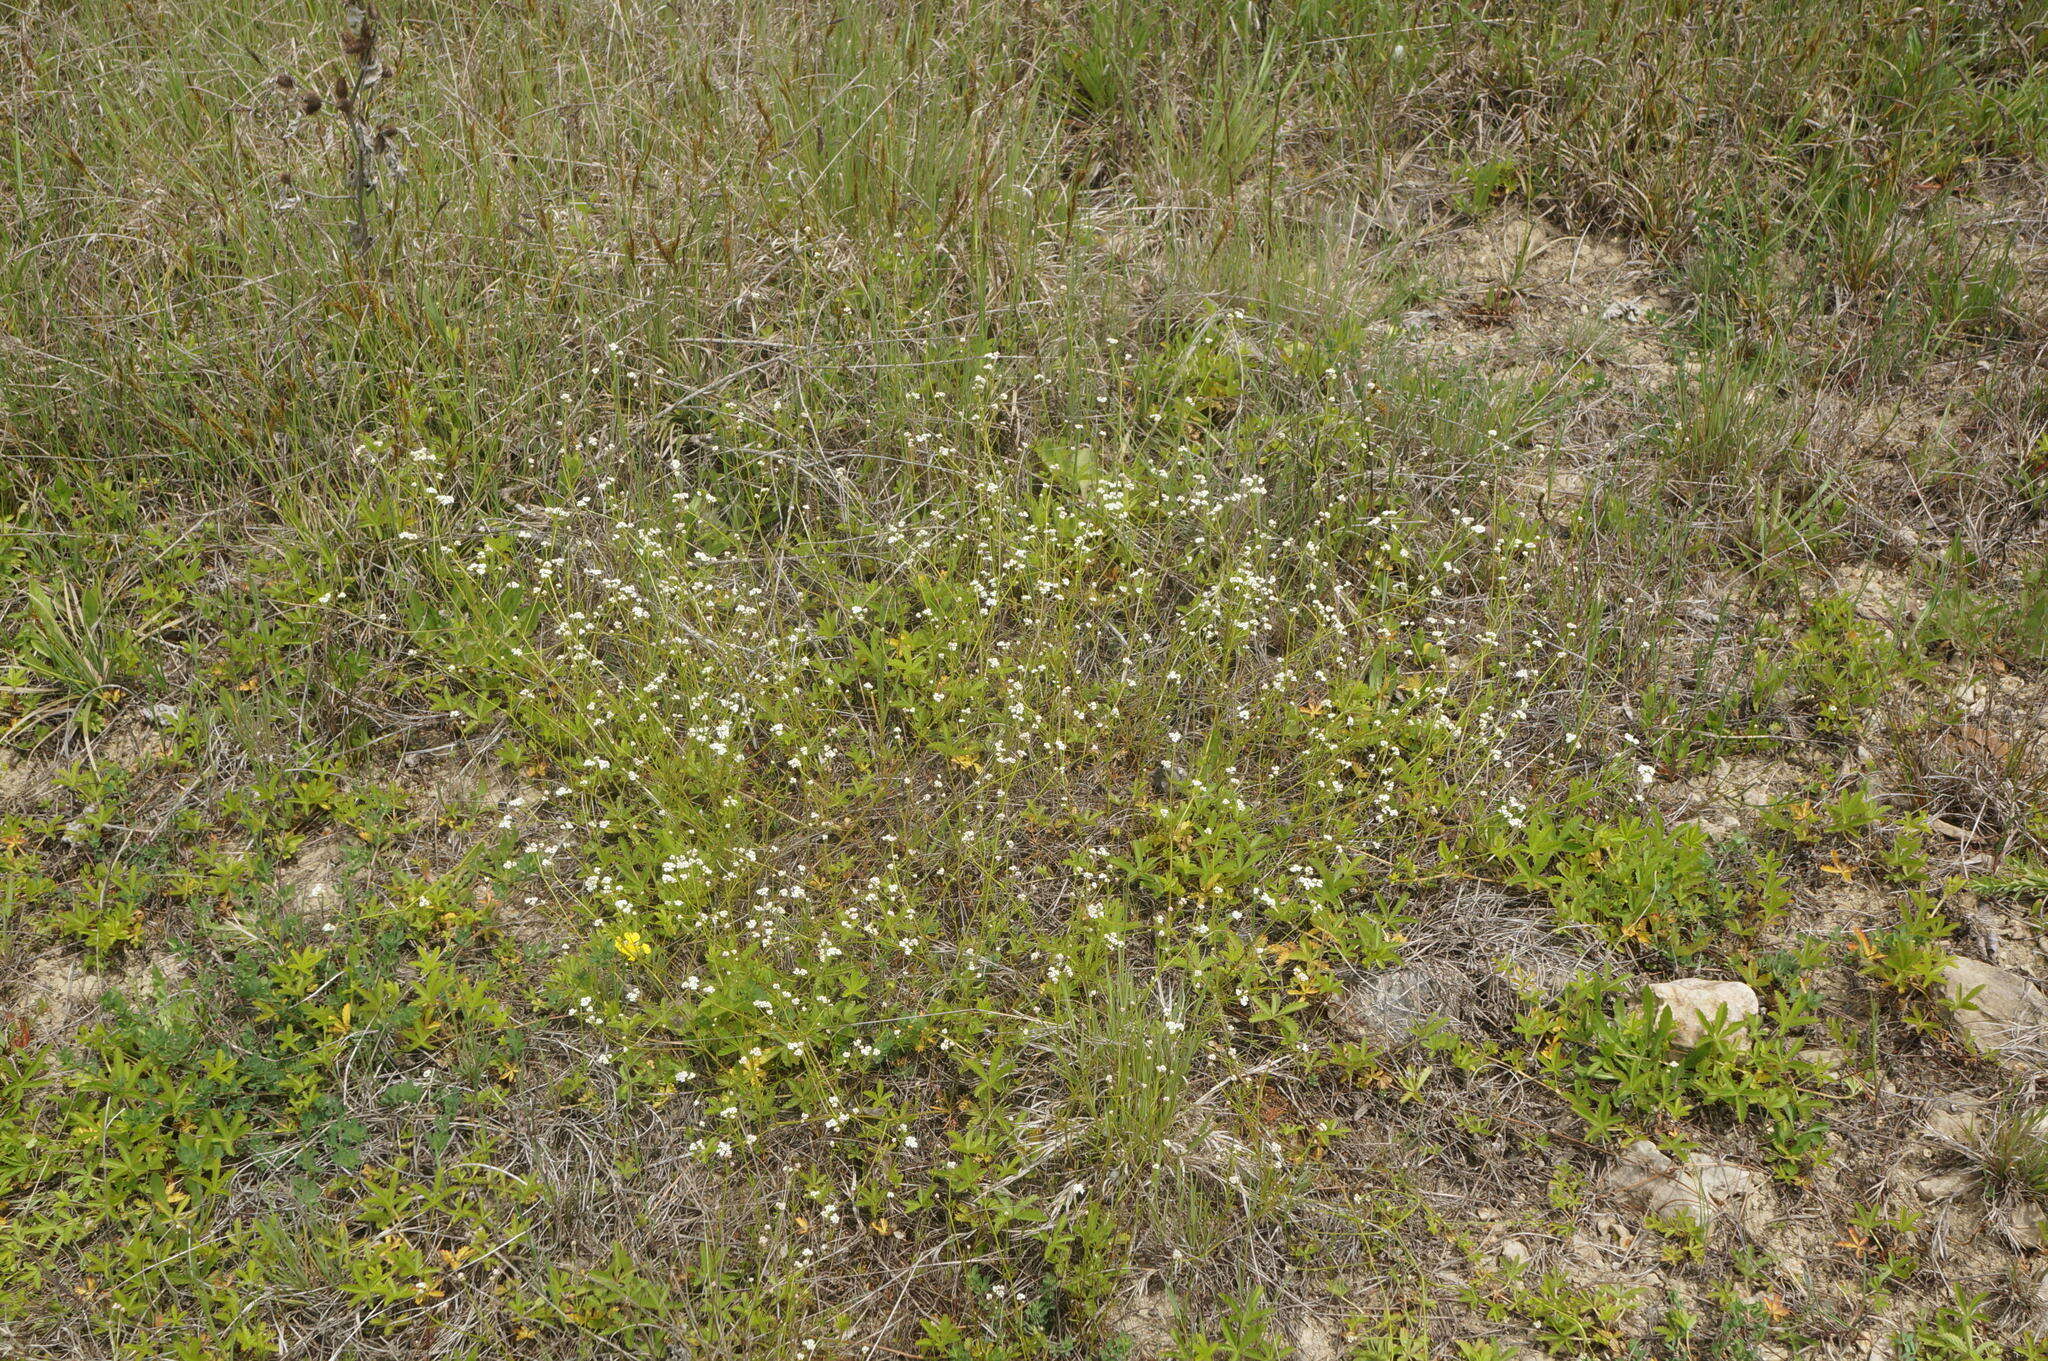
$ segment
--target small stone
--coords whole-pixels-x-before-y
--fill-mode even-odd
[[[1923,1132],[1930,1136],[1958,1144],[1968,1145],[1974,1143],[1980,1131],[1981,1117],[1977,1112],[1970,1110],[1943,1110],[1931,1113],[1922,1125]]]
[[[1760,1224],[1766,1212],[1763,1182],[1747,1168],[1695,1154],[1681,1166],[1648,1141],[1638,1141],[1623,1152],[1605,1174],[1606,1185],[1654,1217],[1682,1212],[1704,1226],[1732,1212],[1747,1226]]]
[[[1966,843],[1975,840],[1977,835],[1974,830],[1960,826],[1945,819],[1930,816],[1925,824],[1929,830],[1955,841]]]
[[[1520,1239],[1511,1238],[1502,1242],[1497,1251],[1497,1257],[1504,1266],[1513,1266],[1527,1263],[1533,1255],[1529,1246]]]
[[[1941,984],[1951,1005],[1957,1008],[1954,1019],[1959,1028],[1984,1052],[1995,1053],[2035,1037],[2014,1032],[2037,1031],[2048,1024],[2048,997],[2032,981],[2010,970],[1967,957],[1954,956],[1943,971]]]
[[[1620,1153],[1608,1173],[1609,1180],[1615,1180],[1630,1172],[1652,1177],[1666,1175],[1677,1165],[1650,1140],[1636,1140]]]
[[[1628,323],[1639,323],[1649,318],[1654,310],[1654,302],[1639,297],[1613,301],[1603,309],[1600,316],[1603,321],[1622,321]]]
[[[1967,1172],[1954,1172],[1927,1177],[1915,1184],[1915,1191],[1924,1200],[1930,1203],[1942,1203],[1956,1199],[1969,1190],[1976,1180],[1975,1174]]]
[[[1753,1194],[1759,1188],[1756,1176],[1751,1171],[1733,1164],[1695,1157],[1689,1160],[1682,1172],[1674,1180],[1677,1190],[1666,1198],[1676,1208],[1684,1208],[1703,1220]]]
[[[1886,547],[1897,553],[1910,556],[1919,552],[1923,545],[1921,536],[1909,526],[1886,526],[1883,532]]]
[[[1603,1271],[1608,1265],[1603,1244],[1594,1236],[1582,1230],[1574,1234],[1567,1244],[1568,1250],[1574,1260],[1583,1266]]]
[[[2015,1244],[2024,1250],[2036,1251],[2048,1249],[2048,1209],[2031,1200],[2014,1203],[2002,1212],[2005,1228]]]
[[[1703,1041],[1711,1024],[1722,1017],[1732,1027],[1759,1014],[1759,1001],[1753,989],[1744,983],[1693,978],[1669,981],[1650,985],[1650,991],[1674,1020],[1674,1042],[1689,1049]],[[1745,1030],[1730,1033],[1729,1038],[1740,1048],[1748,1048],[1748,1036]]]
[[[1958,726],[1950,736],[1952,745],[1965,755],[1975,755],[1995,761],[2004,761],[2012,751],[2012,743],[1998,733],[1977,725],[1964,724]]]

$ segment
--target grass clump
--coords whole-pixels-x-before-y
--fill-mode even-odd
[[[2036,1200],[2048,1200],[2048,1134],[2041,1111],[2024,1107],[2015,1107],[1997,1113],[1976,1132],[1971,1152],[1981,1169],[1999,1187]]]

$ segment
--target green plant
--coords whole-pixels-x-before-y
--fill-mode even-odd
[[[1614,943],[1653,947],[1679,959],[1690,958],[1741,916],[1744,897],[1739,881],[1731,882],[1719,865],[1703,831],[1697,827],[1666,828],[1655,822],[1626,815],[1605,824],[1577,815],[1558,820],[1545,811],[1529,821],[1514,837],[1497,842],[1493,855],[1506,862],[1508,884],[1542,891],[1561,922],[1593,926]]]
[[[1899,925],[1878,932],[1857,934],[1857,949],[1862,973],[1889,991],[1902,1007],[1907,1023],[1926,1032],[1943,1025],[1943,1012],[1935,1000],[1942,994],[1942,979],[1951,957],[1941,944],[1954,930],[1932,897],[1914,890],[1900,909]]]
[[[1533,1330],[1537,1343],[1554,1356],[1563,1357],[1618,1350],[1623,1340],[1618,1324],[1634,1303],[1638,1294],[1637,1290],[1606,1285],[1579,1286],[1561,1271],[1550,1270],[1523,1281],[1518,1275],[1487,1283],[1484,1295],[1488,1317],[1521,1319]]]
[[[1984,1297],[1967,1293],[1957,1286],[1953,1302],[1936,1309],[1912,1327],[1893,1336],[1893,1344],[1901,1358],[1928,1358],[1932,1361],[1999,1361],[2007,1354],[2004,1346],[1995,1340],[1980,1336],[1979,1329],[1988,1312],[1988,1303]]]
[[[2048,1201],[2048,1112],[2033,1107],[2013,1106],[1993,1114],[1978,1127],[1971,1140],[1971,1155],[1995,1185],[2038,1200]]]
[[[1292,1350],[1269,1326],[1275,1312],[1259,1288],[1222,1298],[1214,1313],[1213,1335],[1208,1327],[1198,1330],[1176,1331],[1171,1352],[1174,1361],[1280,1361]]]
[[[117,611],[106,589],[65,580],[55,588],[31,578],[22,587],[28,607],[16,635],[13,659],[26,683],[18,689],[51,696],[15,720],[7,735],[30,724],[59,717],[90,732],[102,724],[106,710],[123,698],[128,687],[146,681],[150,668],[144,647],[168,622],[167,612],[153,611],[136,621]]]
[[[1658,1251],[1664,1260],[1675,1265],[1698,1263],[1704,1259],[1708,1242],[1708,1226],[1682,1209],[1646,1220],[1646,1225],[1663,1239]]]
[[[1809,608],[1805,630],[1791,640],[1792,681],[1813,713],[1816,728],[1826,734],[1852,733],[1883,691],[1889,677],[1907,662],[1887,636],[1857,617],[1857,603],[1845,595],[1823,597]]]
[[[1670,1013],[1615,980],[1594,976],[1575,980],[1556,998],[1525,997],[1525,1010],[1516,1023],[1535,1068],[1581,1119],[1592,1138],[1616,1142],[1685,1119],[1701,1106],[1720,1106],[1741,1120],[1757,1114],[1767,1120],[1769,1142],[1787,1172],[1819,1154],[1826,1132],[1824,1117],[1830,1103],[1821,1086],[1821,1071],[1801,1054],[1800,1031],[1813,1023],[1813,996],[1792,991],[1773,1007],[1768,1025],[1739,1036],[1724,1030],[1712,1031],[1698,1044],[1681,1051],[1673,1044]]]

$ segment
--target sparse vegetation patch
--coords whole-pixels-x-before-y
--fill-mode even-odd
[[[2048,1357],[2048,502],[2047,14],[2030,5],[1511,3],[746,0],[259,6],[24,2],[0,24],[0,848],[0,1341],[21,1357],[597,1357],[1146,1361]]]

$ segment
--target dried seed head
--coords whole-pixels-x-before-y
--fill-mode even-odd
[[[346,29],[341,38],[341,46],[344,53],[366,63],[375,46],[376,36],[372,21],[373,16],[367,6],[351,5],[345,7]]]
[[[348,99],[350,95],[350,85],[346,76],[338,73],[334,81],[333,90],[334,96],[338,101]]]
[[[275,79],[276,86],[281,90],[290,91],[296,87],[296,79],[288,72],[278,73]]]
[[[320,95],[309,91],[301,98],[301,106],[305,114],[311,115],[319,113],[323,106],[323,101]]]

